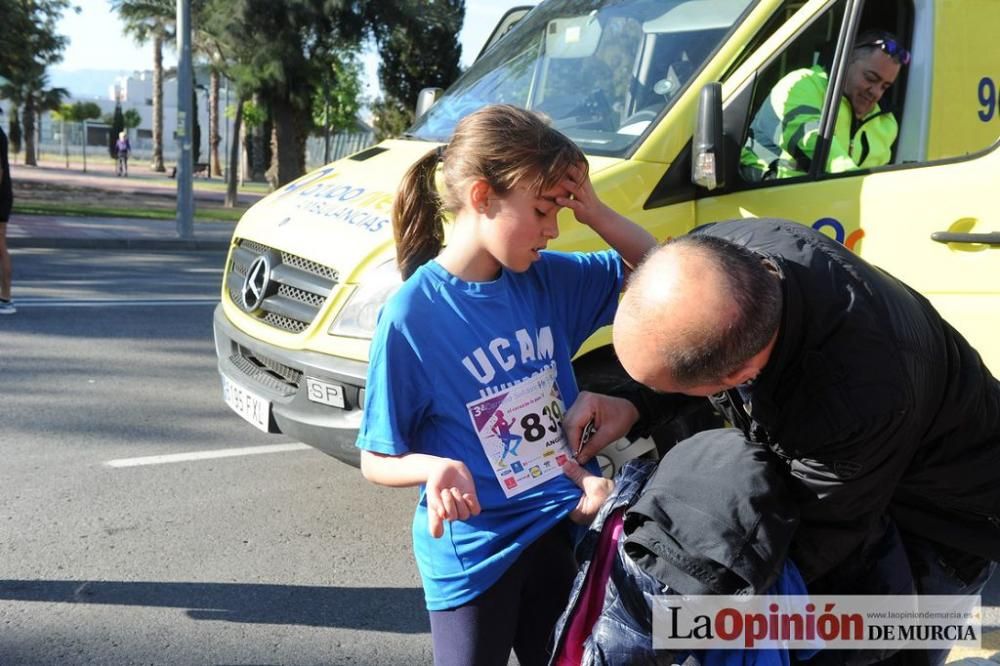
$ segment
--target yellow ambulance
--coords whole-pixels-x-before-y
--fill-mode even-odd
[[[544,112],[588,154],[594,185],[605,201],[661,238],[682,234],[703,223],[739,217],[784,217],[815,227],[919,289],[977,347],[995,373],[1000,373],[1000,149],[1000,1],[990,0],[544,0],[490,47],[401,139],[388,141],[326,166],[278,190],[249,210],[235,229],[213,328],[225,400],[235,412],[263,431],[285,434],[349,463],[358,463],[354,443],[361,416],[369,345],[379,309],[401,280],[394,264],[390,208],[396,186],[407,167],[430,148],[447,140],[459,118],[487,104],[510,103]],[[912,57],[880,103],[897,118],[899,130],[889,165],[831,174],[817,158],[806,174],[777,179],[742,168],[741,155],[766,143],[762,117],[774,85],[792,70],[820,66],[829,76],[816,157],[827,153],[855,36],[872,27],[891,32]],[[592,337],[576,360],[580,385],[600,388],[618,377],[607,328]],[[549,247],[562,250],[597,250],[601,241],[563,210],[560,237]],[[623,450],[609,448],[610,462],[647,451],[648,442]]]

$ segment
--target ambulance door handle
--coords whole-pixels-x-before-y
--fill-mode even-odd
[[[936,242],[943,243],[955,243],[982,244],[996,246],[1000,246],[1000,232],[982,233],[960,233],[939,231],[931,234],[931,239]]]

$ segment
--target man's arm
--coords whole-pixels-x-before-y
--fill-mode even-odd
[[[896,412],[858,422],[854,430],[842,436],[841,441],[824,444],[815,457],[797,457],[790,462],[790,470],[800,496],[801,522],[792,547],[792,558],[801,570],[807,582],[821,577],[853,554],[866,539],[885,513],[900,480],[911,460],[912,441],[919,436],[906,428],[906,415]]]
[[[602,387],[603,394],[583,390],[563,418],[563,425],[571,450],[578,446],[584,427],[593,419],[596,430],[586,445],[577,455],[578,462],[585,464],[609,444],[623,437],[634,439],[650,436],[656,427],[686,413],[689,407],[705,405],[705,399],[675,394],[658,393],[634,381],[627,381],[611,387]]]
[[[788,76],[798,75],[799,79],[790,86],[777,112],[781,120],[781,147],[785,154],[780,174],[784,177],[806,174],[810,169],[820,135],[820,123],[828,82],[827,74],[817,67],[807,73],[794,72]],[[839,172],[859,168],[850,157],[850,136],[840,136],[835,131],[831,141],[828,164],[831,172]],[[790,155],[792,164],[787,164]]]

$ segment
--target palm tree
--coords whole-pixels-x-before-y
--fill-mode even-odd
[[[219,153],[220,136],[219,129],[220,124],[219,111],[220,75],[217,69],[212,67],[210,71],[209,98],[209,161],[212,176],[223,176],[220,162]]]
[[[153,46],[153,156],[151,166],[153,171],[164,172],[163,155],[163,64],[162,51],[164,41],[172,40],[172,31],[176,18],[176,4],[171,0],[111,0],[112,7],[124,22],[126,32],[134,37],[140,45],[151,41]]]
[[[25,150],[24,165],[37,166],[36,127],[40,125],[39,118],[44,111],[58,109],[63,100],[69,95],[64,88],[48,88],[48,77],[45,73],[45,64],[35,63],[20,71],[0,88],[0,96],[10,99],[15,107],[21,109],[22,115],[23,139]]]
[[[10,154],[17,154],[21,152],[23,134],[20,123],[20,112],[24,104],[24,97],[22,89],[20,85],[15,85],[12,81],[8,80],[0,85],[0,99],[7,99],[10,103],[10,107],[9,111],[10,119],[10,131],[9,135],[10,149]]]
[[[0,62],[0,80],[4,80],[2,95],[10,99],[12,104],[12,142],[15,152],[20,146],[20,128],[14,123],[19,110],[23,113],[27,164],[35,164],[35,115],[46,109],[66,92],[60,89],[46,90],[45,67],[60,61],[67,41],[65,36],[58,34],[58,23],[64,11],[70,7],[70,0],[8,0],[0,5],[0,43],[14,48],[6,48]]]
[[[45,75],[36,81],[37,85],[27,100],[24,111],[25,125],[26,165],[37,166],[37,158],[41,148],[36,141],[41,125],[41,119],[44,112],[58,109],[69,94],[65,88],[47,88],[49,78]]]

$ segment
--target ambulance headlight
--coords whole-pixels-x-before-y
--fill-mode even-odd
[[[386,301],[402,285],[402,279],[394,259],[382,264],[365,274],[332,324],[328,332],[331,335],[368,339],[373,335],[379,312]]]

